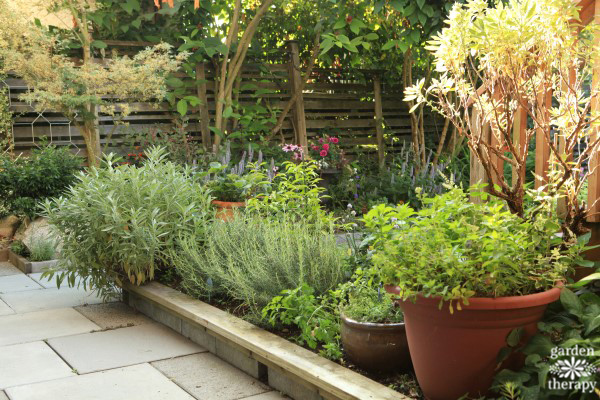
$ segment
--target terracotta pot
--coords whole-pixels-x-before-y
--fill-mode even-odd
[[[463,310],[450,314],[447,303],[439,310],[440,299],[418,296],[415,302],[409,301],[400,301],[404,312],[409,348],[417,378],[425,396],[430,400],[455,400],[468,393],[472,397],[484,396],[492,383],[496,370],[498,353],[506,344],[506,337],[515,328],[523,327],[522,343],[524,343],[537,332],[537,325],[548,305],[560,298],[560,288],[555,288],[545,292],[523,296],[492,298],[470,298],[468,306],[462,305]],[[505,366],[516,368],[523,362],[522,354],[515,354],[506,361]],[[398,293],[397,288],[389,286],[385,289],[392,293]]]
[[[342,312],[341,319],[341,338],[344,349],[350,359],[358,366],[368,371],[379,372],[385,372],[393,370],[409,370],[411,365],[404,323],[383,324],[379,323],[364,323],[348,318]]]
[[[242,208],[246,206],[245,202],[229,202],[214,200],[212,200],[212,204],[216,206],[217,210],[216,214],[216,218],[217,218],[223,221],[231,221],[234,217],[234,208]]]

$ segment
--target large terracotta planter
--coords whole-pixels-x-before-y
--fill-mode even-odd
[[[411,368],[410,357],[404,323],[383,324],[377,323],[363,323],[349,318],[341,314],[341,338],[343,347],[349,358],[358,366],[368,371],[379,372],[385,372],[395,370],[407,370]]]
[[[462,305],[463,310],[450,314],[447,303],[439,310],[440,299],[418,296],[415,302],[409,301],[400,301],[404,312],[409,348],[417,378],[425,396],[430,400],[455,400],[468,393],[472,398],[487,394],[496,371],[498,353],[506,344],[506,337],[515,328],[524,327],[522,338],[523,343],[536,333],[538,323],[542,317],[547,305],[559,299],[561,289],[555,288],[545,292],[523,296],[492,298],[470,298],[468,306]],[[522,355],[516,354],[507,361],[507,366],[516,367],[522,362]],[[386,290],[393,293],[398,293],[395,287],[388,286]]]
[[[231,221],[234,217],[234,209],[241,208],[245,207],[246,203],[244,202],[228,202],[216,200],[212,200],[212,204],[216,206],[217,210],[216,214],[216,218],[217,218],[223,221]]]

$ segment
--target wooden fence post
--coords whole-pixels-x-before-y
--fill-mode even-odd
[[[384,139],[383,118],[383,109],[381,91],[381,79],[379,74],[376,74],[373,78],[373,87],[375,106],[376,132],[378,154],[379,168],[383,169],[385,162],[385,143]]]
[[[308,152],[308,143],[304,105],[303,94],[299,92],[293,107],[293,118],[296,143],[302,147],[307,155]],[[301,91],[302,82],[302,78],[300,66],[298,42],[294,41],[289,41],[288,44],[290,54],[289,69],[289,78],[290,96],[294,97],[298,91]]]
[[[593,154],[589,162],[588,166],[590,173],[588,177],[588,196],[587,201],[590,208],[590,214],[586,221],[597,223],[592,225],[593,235],[591,244],[596,244],[600,242],[600,224],[596,224],[600,221],[600,158],[597,154]],[[596,96],[592,98],[591,111],[592,115],[600,111],[600,98],[598,97],[600,89],[600,59],[597,57],[592,60],[593,66],[592,89],[591,87],[592,97],[595,93]],[[600,23],[600,1],[596,0],[595,5],[594,23]],[[600,132],[600,128],[594,127],[589,141],[592,142],[597,139]],[[600,44],[600,33],[595,32],[594,43],[596,46]]]
[[[197,63],[196,68],[197,92],[197,96],[200,100],[199,109],[199,119],[203,148],[208,151],[208,150],[212,149],[212,141],[209,127],[210,123],[209,118],[210,118],[209,114],[206,84],[206,80],[205,67],[204,63]]]

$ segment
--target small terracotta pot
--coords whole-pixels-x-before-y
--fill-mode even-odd
[[[404,323],[383,324],[379,323],[364,323],[348,318],[342,312],[341,319],[341,338],[343,347],[350,360],[363,369],[374,372],[386,372],[394,370],[407,370],[411,368],[410,354],[408,348]]]
[[[418,381],[426,398],[430,400],[445,400],[456,399],[466,394],[475,397],[486,395],[492,383],[496,370],[498,353],[506,344],[507,335],[515,328],[523,327],[522,344],[537,332],[537,325],[548,305],[560,298],[560,288],[554,288],[545,292],[530,295],[494,298],[470,298],[468,306],[461,303],[462,311],[455,310],[451,315],[447,304],[439,308],[440,298],[426,298],[418,295],[416,301],[401,301],[401,306],[404,312],[409,348]],[[523,360],[522,354],[514,354],[503,364],[517,369]],[[400,293],[395,286],[385,288],[391,293]]]
[[[234,217],[234,208],[241,208],[245,207],[246,203],[244,202],[229,202],[214,200],[212,200],[212,204],[216,206],[217,210],[216,214],[216,218],[226,222],[231,221]]]

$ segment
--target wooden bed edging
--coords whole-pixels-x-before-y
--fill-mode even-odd
[[[229,361],[232,359],[231,351],[238,351],[243,365],[235,365],[258,378],[267,378],[272,386],[297,400],[322,398],[348,400],[388,400],[408,400],[409,398],[387,387],[275,335],[217,308],[156,282],[139,287],[127,284],[124,288],[125,301],[147,315],[205,346],[208,350]],[[247,367],[247,360],[255,362],[257,368]],[[227,350],[218,350],[225,345]],[[196,336],[192,331],[195,327]]]
[[[26,274],[43,272],[45,269],[53,267],[57,264],[58,260],[39,261],[37,262],[30,261],[23,257],[13,252],[9,248],[8,253],[8,260],[21,271]]]

